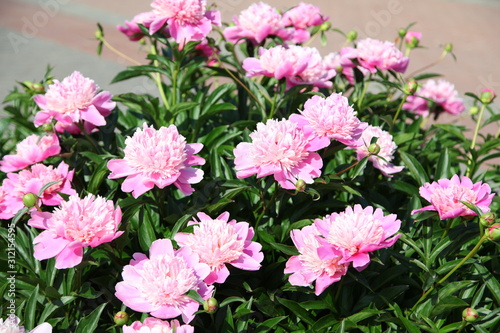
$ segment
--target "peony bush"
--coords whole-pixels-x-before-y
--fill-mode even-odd
[[[334,27],[318,7],[303,2],[283,11],[262,2],[254,3],[233,18],[224,18],[204,0],[153,0],[150,12],[140,13],[117,28],[133,43],[140,43],[149,49],[145,63],[132,66],[114,76],[114,83],[141,76],[151,79],[159,90],[154,94],[125,93],[115,96],[100,89],[90,73],[75,72],[64,78],[53,78],[49,71],[40,82],[25,81],[5,98],[1,130],[0,243],[3,250],[0,256],[0,332],[410,332],[500,332],[499,238],[500,132],[484,132],[485,125],[500,123],[494,105],[495,92],[489,89],[460,96],[453,84],[424,69],[406,74],[411,58],[426,41],[420,32],[401,29],[392,41],[358,38],[355,30],[345,34]],[[318,36],[324,45],[330,33],[341,33],[345,39],[343,46],[333,45],[335,52],[324,54],[310,43]],[[472,129],[442,121],[442,113],[471,119]],[[98,52],[108,43],[100,25],[96,33]],[[444,56],[452,52],[451,44],[445,45]]]

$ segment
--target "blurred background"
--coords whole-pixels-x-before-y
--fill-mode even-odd
[[[128,40],[116,27],[140,12],[150,11],[150,0],[0,0],[0,97],[2,101],[17,81],[31,80],[36,81],[41,80],[48,65],[54,67],[52,74],[61,80],[76,70],[91,78],[103,89],[116,94],[124,92],[155,93],[155,85],[142,78],[111,85],[110,81],[119,71],[132,64],[104,47],[101,57],[96,54],[97,42],[94,37],[98,22],[103,26],[106,40],[117,49],[138,61],[145,63],[145,51],[140,44]],[[500,0],[453,1],[435,0],[311,0],[303,1],[319,6],[334,28],[344,31],[357,30],[359,38],[369,37],[384,40],[395,41],[399,29],[407,27],[411,23],[415,23],[411,30],[422,32],[423,36],[420,44],[426,48],[413,50],[407,74],[440,58],[445,43],[452,43],[456,61],[449,55],[437,65],[426,71],[444,74],[444,79],[454,83],[461,96],[466,92],[478,93],[482,88],[490,88],[500,94]],[[234,16],[254,2],[243,0],[206,1],[221,12],[223,22],[230,22]],[[328,44],[324,48],[317,42],[313,43],[323,55],[339,50],[345,40],[339,33],[331,32],[328,36]],[[301,0],[266,0],[267,3],[282,11],[298,4]],[[445,121],[467,121],[466,116]],[[499,100],[494,107],[498,110]]]

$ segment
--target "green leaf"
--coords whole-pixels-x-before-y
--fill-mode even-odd
[[[490,291],[496,302],[497,306],[500,305],[500,284],[499,282],[491,272],[486,269],[487,268],[482,265],[474,262],[474,266],[477,271],[480,275],[484,282],[487,286]]]
[[[424,169],[418,160],[413,156],[406,153],[402,151],[400,151],[400,155],[403,161],[406,165],[410,171],[411,176],[415,179],[420,186],[421,186],[425,183],[429,182],[429,179]]]
[[[450,157],[448,148],[446,148],[441,152],[436,168],[435,179],[449,178],[450,174]]]
[[[455,308],[459,308],[459,307],[463,308],[468,306],[468,303],[457,297],[453,296],[447,296],[442,299],[441,298],[433,309],[431,313],[431,316],[436,316],[440,314],[451,310]]]
[[[487,119],[481,126],[481,128],[482,128],[490,124],[491,123],[495,122],[500,121],[500,114],[496,114],[492,116]]]
[[[152,242],[156,240],[156,235],[153,226],[151,214],[151,208],[147,207],[139,213],[145,218],[139,221],[140,225],[138,234],[140,245],[143,251],[148,251],[152,243]]]
[[[176,115],[181,112],[189,110],[200,104],[196,102],[180,102],[173,106],[170,111],[174,115]]]
[[[37,285],[33,290],[30,295],[26,303],[25,312],[25,317],[24,317],[26,329],[30,330],[34,328],[36,320],[35,317],[37,313],[36,308],[38,295],[39,293],[39,285]]]
[[[259,324],[259,325],[252,331],[256,333],[263,332],[275,331],[276,327],[275,326],[280,322],[283,320],[289,318],[286,316],[279,316],[281,317],[277,317],[269,319]]]
[[[187,294],[186,295],[190,298],[196,301],[202,305],[204,302],[204,300],[197,291],[193,290],[189,290]]]
[[[228,297],[222,301],[219,305],[219,308],[221,308],[225,306],[234,302],[242,302],[240,303],[246,302],[246,299],[245,299],[241,297],[231,296],[232,297]]]
[[[89,193],[97,194],[101,188],[101,185],[108,174],[109,173],[109,169],[107,167],[107,162],[103,161],[95,168],[89,180],[87,189]]]
[[[83,333],[94,332],[97,327],[101,314],[107,304],[108,303],[103,303],[93,311],[87,316],[80,320],[76,329],[75,333]]]
[[[299,252],[295,246],[291,246],[273,242],[270,243],[271,246],[285,254],[293,256],[295,255],[299,255]]]
[[[312,325],[314,324],[314,321],[309,312],[305,309],[298,303],[292,300],[288,300],[283,298],[276,297],[277,301],[289,309],[298,317],[302,320],[306,322],[307,324]]]

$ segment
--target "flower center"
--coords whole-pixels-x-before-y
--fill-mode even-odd
[[[431,196],[431,203],[435,206],[438,211],[440,215],[442,215],[454,210],[459,209],[463,209],[466,211],[466,215],[475,215],[475,213],[470,209],[462,203],[460,201],[471,203],[475,203],[477,198],[476,192],[471,189],[455,184],[451,184],[450,186],[445,188],[439,187],[435,188],[435,189]]]
[[[205,15],[206,1],[202,0],[155,0],[152,4],[155,13],[160,17],[165,17],[173,19],[182,25],[190,24],[191,25],[197,25],[200,21]]]
[[[92,104],[92,101],[99,89],[93,80],[83,77],[80,73],[76,72],[60,82],[56,80],[49,88],[45,95],[46,99],[47,109],[51,111],[55,111],[63,114],[75,112],[79,110],[85,109]]]
[[[252,31],[253,33],[257,33],[261,30],[263,26],[267,25],[272,28],[272,33],[277,31],[278,29],[282,28],[281,15],[273,8],[267,4],[261,3],[254,3],[248,8],[240,13],[238,20],[239,26],[244,29]]]

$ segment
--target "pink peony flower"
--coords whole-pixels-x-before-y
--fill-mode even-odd
[[[353,147],[359,146],[363,144],[360,138],[367,124],[362,122],[356,117],[356,113],[353,108],[349,105],[348,99],[340,94],[332,93],[329,97],[325,98],[316,95],[307,100],[304,106],[304,110],[299,112],[302,114],[292,114],[289,119],[298,125],[315,146],[326,147],[330,144],[330,140],[334,139],[346,145]]]
[[[125,139],[124,158],[110,160],[107,165],[111,173],[108,178],[113,179],[126,177],[121,187],[122,191],[129,192],[136,198],[157,185],[160,189],[173,184],[186,195],[190,195],[195,190],[189,185],[200,182],[203,177],[203,171],[191,167],[195,165],[203,165],[206,161],[202,158],[194,155],[202,149],[203,145],[199,143],[187,144],[185,138],[179,134],[174,124],[157,130],[144,124],[142,129],[138,128],[132,137]]]
[[[140,253],[135,253],[129,265],[125,266],[122,275],[124,280],[116,285],[116,297],[122,301],[128,307],[139,312],[148,312],[153,316],[164,319],[174,318],[181,315],[184,322],[188,323],[194,318],[194,314],[199,308],[199,303],[186,295],[191,290],[197,291],[204,300],[211,296],[213,287],[208,287],[203,281],[211,271],[208,265],[199,262],[199,256],[192,252],[190,248],[184,247],[178,250],[174,250],[170,239],[161,239],[153,242],[150,249],[150,257]]]
[[[350,84],[355,85],[355,77],[354,68],[357,68],[363,75],[367,75],[369,72],[369,70],[355,64],[352,60],[357,58],[357,50],[351,47],[342,47],[338,53],[331,53],[327,55],[324,59],[324,65],[327,70],[335,70],[338,74],[342,74],[347,80]]]
[[[137,15],[133,17],[132,21],[125,21],[125,26],[117,26],[117,29],[123,33],[132,41],[138,41],[142,39],[145,35],[141,30],[138,25],[142,23],[148,29],[155,18],[155,14],[151,11],[149,12],[144,12]]]
[[[254,231],[247,222],[237,222],[234,219],[229,222],[229,212],[224,212],[214,220],[204,213],[198,213],[199,222],[195,220],[188,223],[188,225],[194,225],[193,233],[177,233],[174,238],[179,245],[183,247],[189,247],[192,251],[200,257],[200,262],[207,264],[210,268],[210,273],[204,280],[205,284],[224,283],[230,273],[225,264],[230,264],[235,267],[245,270],[258,270],[263,259],[263,253],[260,251],[262,247],[259,243],[251,241],[254,235]]]
[[[401,51],[396,47],[394,43],[387,41],[382,41],[369,38],[358,41],[356,51],[357,49],[357,58],[361,66],[367,69],[372,73],[376,73],[377,69],[382,70],[392,70],[403,73],[405,72],[410,58],[405,57]]]
[[[289,52],[293,54],[297,57],[303,59],[307,58],[308,59],[306,68],[295,76],[287,77],[287,87],[291,87],[296,85],[307,84],[320,88],[330,88],[334,85],[330,80],[336,75],[336,71],[332,69],[331,70],[327,68],[317,48],[304,47],[293,45],[289,47]]]
[[[9,210],[14,214],[24,207],[23,196],[28,193],[32,193],[38,195],[43,186],[54,181],[59,181],[59,182],[47,188],[39,197],[42,204],[50,206],[58,206],[63,202],[63,198],[58,194],[61,193],[68,195],[76,195],[77,193],[71,186],[74,170],[69,171],[67,163],[61,162],[56,170],[51,166],[46,166],[42,164],[36,164],[32,166],[30,170],[23,170],[16,174],[12,173],[7,173],[8,178],[4,180],[2,187],[7,193],[4,203],[8,206]]]
[[[340,280],[342,276],[346,274],[349,264],[340,262],[342,259],[342,252],[333,247],[320,244],[319,240],[320,232],[313,226],[307,226],[300,230],[296,229],[291,231],[291,237],[300,254],[297,256],[293,256],[287,261],[284,273],[290,274],[289,281],[292,285],[301,286],[310,286],[315,280],[315,294],[319,295],[330,285]]]
[[[0,318],[0,332],[5,333],[26,333],[24,326],[19,326],[20,320],[17,316],[11,314],[11,315],[4,320]],[[39,325],[28,333],[52,333],[52,326],[46,322]]]
[[[8,193],[4,190],[3,183],[1,187],[0,185],[0,219],[6,220],[10,219],[15,216],[16,212],[13,211],[6,202],[6,199],[8,199]]]
[[[313,152],[320,148],[311,145],[303,133],[298,127],[296,123],[284,119],[280,121],[271,119],[265,123],[257,123],[257,129],[249,135],[252,139],[252,143],[243,142],[238,144],[234,150],[235,160],[235,166],[238,178],[245,178],[250,176],[256,174],[258,178],[270,175],[273,175],[275,180],[284,188],[289,189],[295,189],[295,183],[300,179],[309,184],[313,183],[313,179],[320,176],[323,163],[321,158],[318,153]]]
[[[327,17],[323,17],[320,12],[320,8],[311,4],[301,2],[300,4],[292,8],[284,13],[282,18],[284,26],[289,27],[289,26],[293,27],[293,34],[290,40],[294,43],[302,43],[310,39],[310,33],[306,29],[313,26],[317,26],[322,24],[329,19]]]
[[[124,231],[117,231],[122,216],[120,207],[114,208],[113,202],[102,197],[88,194],[85,198],[81,199],[75,195],[70,196],[69,200],[61,203],[60,207],[56,207],[52,213],[34,211],[28,224],[33,227],[45,230],[34,239],[35,248],[34,257],[39,260],[55,257],[56,261],[55,267],[60,269],[73,267],[81,263],[83,256],[83,248],[88,246],[95,247],[119,237]]]
[[[172,36],[179,45],[179,49],[182,50],[185,44],[190,41],[199,41],[205,38],[212,29],[212,25],[221,26],[220,16],[220,12],[216,11],[206,11],[206,0],[154,0],[152,4],[153,10],[155,17],[149,27],[151,35],[158,31],[166,24],[170,35]]]
[[[124,325],[123,328],[123,333],[194,333],[194,327],[189,325],[181,325],[177,320],[173,320],[169,322],[165,321],[152,317],[147,317],[143,322],[137,321],[133,322],[130,326]]]
[[[7,155],[3,157],[2,161],[0,161],[0,170],[4,172],[14,172],[25,168],[31,165],[42,161],[51,156],[59,154],[61,149],[60,147],[58,138],[56,134],[45,135],[41,137],[35,134],[34,134],[19,142],[16,146],[16,153],[12,155]]]
[[[432,113],[434,113],[436,117],[443,111],[453,115],[457,115],[463,112],[465,108],[463,100],[459,98],[458,93],[455,89],[454,85],[444,80],[435,81],[431,79],[424,83],[421,87],[415,94],[407,97],[406,101],[403,105],[403,109],[408,110],[417,114],[425,117]]]
[[[79,72],[75,71],[61,82],[56,80],[49,87],[45,95],[38,95],[34,96],[34,100],[42,110],[37,112],[34,122],[37,127],[46,123],[51,123],[53,118],[57,121],[56,130],[62,132],[65,128],[72,134],[77,134],[81,130],[75,125],[83,124],[84,130],[88,133],[92,131],[97,126],[102,126],[106,125],[105,117],[109,115],[116,105],[116,102],[111,101],[112,95],[106,91],[99,92],[99,87],[93,80],[86,78]]]
[[[315,219],[314,224],[320,233],[327,242],[341,251],[343,258],[338,263],[347,263],[352,262],[354,267],[359,270],[366,268],[370,261],[370,252],[392,246],[400,236],[399,234],[390,238],[389,237],[393,235],[400,229],[401,223],[395,214],[384,216],[383,212],[380,208],[374,209],[371,205],[363,209],[361,205],[357,204],[353,208],[348,206],[344,212],[331,214],[322,219]]]
[[[419,42],[420,41],[422,37],[422,33],[420,32],[411,31],[407,31],[406,36],[405,34],[404,40],[407,45],[412,45],[410,46],[414,47],[418,46]]]
[[[399,172],[405,167],[403,166],[395,166],[390,162],[393,158],[394,152],[396,151],[397,147],[393,140],[392,135],[378,127],[369,125],[363,132],[361,138],[363,145],[356,147],[357,157],[359,161],[370,154],[368,147],[373,137],[374,138],[378,138],[376,142],[380,148],[380,152],[376,155],[368,156],[368,160],[372,162],[374,167],[380,170],[385,177],[392,177],[392,174]]]
[[[217,49],[214,53],[214,49],[209,45],[207,40],[205,39],[195,46],[195,50],[196,50],[199,56],[207,57],[206,62],[207,66],[215,66],[218,62],[217,55],[221,52]]]
[[[481,182],[473,184],[471,179],[464,176],[460,178],[457,174],[450,179],[443,179],[430,183],[425,183],[419,190],[421,196],[432,204],[419,209],[413,210],[410,214],[415,214],[424,211],[437,211],[441,220],[463,216],[475,216],[477,214],[462,203],[461,201],[475,205],[484,213],[491,211],[489,207],[495,194],[491,192],[490,186]]]
[[[233,18],[235,25],[226,28],[223,33],[225,38],[230,42],[236,43],[243,38],[248,38],[253,44],[261,44],[268,36],[278,36],[285,40],[289,38],[290,32],[285,29],[281,16],[276,9],[265,3],[260,2],[258,3],[254,3],[249,7],[241,12],[239,16]]]

